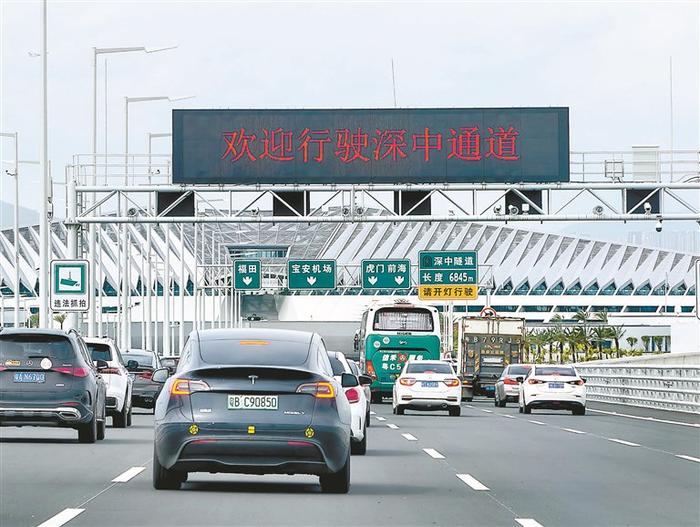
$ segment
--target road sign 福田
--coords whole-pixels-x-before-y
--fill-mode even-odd
[[[419,256],[419,298],[423,299],[460,300],[476,299],[478,294],[478,255],[476,251],[420,251]]]
[[[411,271],[410,260],[406,259],[370,259],[361,261],[362,289],[407,289],[411,287]]]
[[[291,290],[328,290],[335,289],[336,285],[336,260],[324,259],[322,260],[289,260],[287,265],[288,279],[288,288]]]
[[[233,261],[234,274],[234,289],[240,291],[252,291],[261,289],[261,260],[237,259]]]
[[[51,265],[51,291],[50,306],[53,311],[76,312],[88,311],[89,307],[89,263],[84,260],[52,260]]]

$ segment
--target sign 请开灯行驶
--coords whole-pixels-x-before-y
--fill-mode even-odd
[[[407,289],[411,287],[411,269],[410,260],[406,259],[391,259],[387,260],[377,259],[369,259],[361,261],[362,289],[384,289],[388,290]]]
[[[418,288],[419,298],[425,300],[465,300],[476,299],[478,295],[478,251],[419,251],[419,284]]]
[[[261,289],[261,260],[253,260],[237,259],[233,261],[234,277],[234,289],[240,291],[252,291]]]
[[[173,110],[173,183],[184,184],[389,183],[569,182],[569,132],[568,107],[546,108],[448,108],[426,109],[325,109],[321,110],[235,109],[226,110],[198,109]]]
[[[331,290],[336,288],[336,260],[324,259],[326,260],[289,260],[287,265],[288,283],[289,290]]]

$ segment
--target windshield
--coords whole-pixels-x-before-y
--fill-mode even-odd
[[[112,359],[110,347],[109,345],[100,343],[85,343],[90,353],[93,361],[100,360],[107,361],[111,361]]]
[[[520,376],[527,375],[529,372],[531,368],[530,366],[521,366],[517,365],[519,366],[510,366],[508,370],[507,375],[512,376]]]
[[[146,354],[128,353],[125,355],[125,359],[128,363],[129,360],[134,360],[138,362],[139,368],[154,368],[154,356],[151,354]]]
[[[329,356],[329,359],[332,367],[333,373],[334,376],[338,376],[345,372],[345,369],[341,361],[337,358],[333,356]]]
[[[412,373],[414,374],[421,373],[453,374],[453,372],[450,365],[442,363],[412,363],[407,366],[406,373]]]
[[[576,373],[574,369],[570,367],[565,367],[547,366],[541,367],[537,366],[535,370],[534,374],[538,376],[548,376],[552,375],[565,376],[576,376]]]
[[[75,355],[72,345],[69,339],[65,337],[50,335],[8,335],[0,337],[0,361],[4,365],[13,361],[22,361],[23,365],[27,365],[25,361],[33,359],[40,359],[46,357],[63,363],[70,362],[74,359]]]
[[[217,340],[205,340],[200,342],[200,351],[202,359],[208,363],[230,365],[271,366],[300,366],[306,362],[309,351],[309,342],[273,340],[269,339],[261,340],[219,339]]]
[[[373,329],[377,331],[423,331],[427,332],[433,330],[433,324],[432,313],[426,309],[385,308],[379,310],[375,315]]]

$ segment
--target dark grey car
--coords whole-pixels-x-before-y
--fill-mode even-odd
[[[5,329],[0,332],[0,426],[48,426],[74,428],[78,431],[79,442],[91,443],[104,438],[106,414],[106,385],[97,368],[108,368],[106,361],[98,361],[94,364],[84,342],[76,332],[39,329]]]
[[[156,403],[153,484],[156,489],[179,488],[189,472],[217,472],[263,474],[271,473],[319,475],[322,491],[344,493],[349,489],[350,465],[350,406],[341,387],[343,383],[358,384],[350,373],[341,383],[335,380],[323,341],[317,334],[298,331],[263,329],[222,329],[192,332],[183,350],[176,374],[168,378]],[[153,373],[153,380],[165,380],[169,372],[164,368]]]
[[[151,380],[152,372],[161,367],[160,360],[157,354],[149,350],[135,349],[131,349],[126,351],[123,355],[128,370],[133,376],[132,403],[134,407],[153,409],[157,398],[162,388],[162,383],[156,383]]]

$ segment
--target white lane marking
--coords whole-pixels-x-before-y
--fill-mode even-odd
[[[619,413],[587,408],[587,411],[628,418],[663,423],[668,424],[672,424],[691,427],[700,428],[700,423],[689,423],[677,421],[663,419],[659,419],[652,417],[637,416],[633,415]]]
[[[529,420],[529,422],[534,424],[541,425],[546,425],[546,423],[540,421],[534,420]]]
[[[522,519],[516,518],[515,521],[523,527],[543,527],[540,523],[533,519]]]
[[[566,428],[562,428],[562,430],[573,433],[578,434],[586,434],[586,432],[574,429]]]
[[[428,448],[424,448],[423,451],[430,456],[435,459],[445,459],[445,456],[444,456],[436,450],[434,449]]]
[[[388,423],[387,426],[388,428],[393,429],[399,429],[399,426],[395,424],[391,423]]]
[[[462,481],[474,490],[479,491],[486,491],[491,490],[469,474],[457,474],[456,476]]]
[[[468,405],[464,405],[469,408],[474,408],[474,406],[472,405],[466,404]]]
[[[493,413],[493,411],[491,410],[486,409],[482,409],[483,412],[489,413]]]
[[[511,419],[515,419],[515,417],[511,415],[503,414],[499,414],[503,417]]]
[[[142,467],[132,467],[112,480],[112,482],[117,483],[123,483],[127,482],[134,477],[140,473],[145,470],[146,467],[140,466]]]
[[[406,440],[411,441],[416,441],[418,440],[416,437],[409,433],[405,433],[401,434]]]
[[[386,421],[386,418],[385,418],[381,416],[376,416],[376,419],[379,421]]]
[[[700,463],[700,459],[691,456],[685,455],[677,455],[674,457],[677,457],[683,459]]]
[[[376,415],[376,412],[372,411],[370,411],[370,415]]]
[[[78,508],[67,508],[62,511],[51,518],[40,524],[38,527],[59,527],[67,523],[74,518],[83,512],[86,509]]]
[[[635,447],[639,447],[640,445],[638,444],[619,439],[613,438],[606,438],[610,441],[614,442],[628,446]]]

